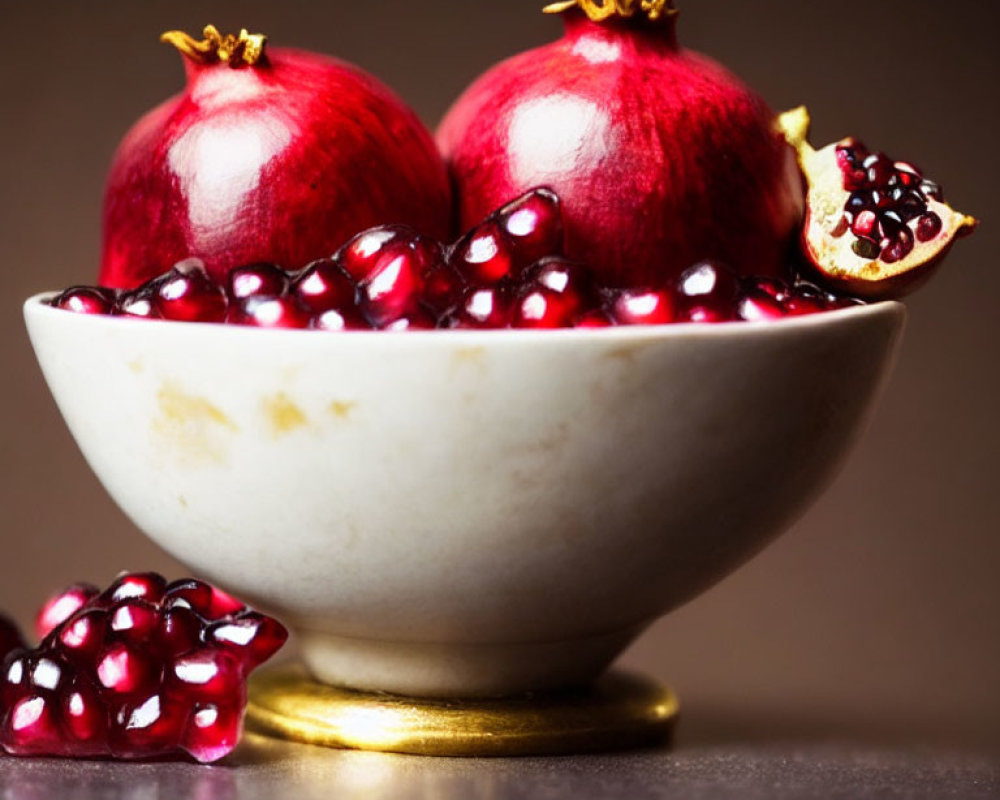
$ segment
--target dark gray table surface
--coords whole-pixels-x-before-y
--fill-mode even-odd
[[[4,800],[259,800],[365,799],[502,800],[525,798],[556,800],[682,798],[689,800],[780,798],[926,798],[930,800],[1000,798],[1000,765],[993,757],[931,750],[824,742],[679,743],[672,748],[605,755],[494,760],[439,759],[332,750],[280,742],[249,734],[236,752],[216,767],[183,762],[139,764],[43,759],[0,759],[0,797]]]

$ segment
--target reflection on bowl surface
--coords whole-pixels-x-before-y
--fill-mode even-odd
[[[298,629],[308,665],[323,680],[363,688],[432,695],[500,694],[583,681],[598,673],[652,620],[707,588],[764,547],[822,490],[859,432],[891,362],[905,314],[900,304],[886,303],[765,324],[680,325],[606,330],[361,333],[278,331],[73,315],[32,298],[25,306],[28,329],[45,377],[80,448],[111,495],[146,534],[201,575],[257,599]]]

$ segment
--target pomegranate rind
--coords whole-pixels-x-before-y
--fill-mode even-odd
[[[779,115],[778,124],[787,141],[795,148],[807,188],[806,214],[801,237],[803,253],[819,280],[832,289],[869,300],[895,299],[914,291],[930,277],[948,253],[956,240],[972,233],[978,225],[978,221],[931,197],[926,198],[927,210],[938,215],[942,222],[940,231],[931,239],[919,242],[907,256],[892,263],[860,256],[851,248],[857,239],[843,217],[852,192],[845,188],[843,172],[837,160],[837,148],[853,145],[853,139],[845,139],[818,150],[809,145],[808,136],[811,122],[807,109],[800,107]],[[910,225],[912,231],[916,224],[914,220]]]

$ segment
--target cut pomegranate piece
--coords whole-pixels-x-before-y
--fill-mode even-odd
[[[10,649],[4,660],[0,690],[0,746],[13,755],[102,756],[141,760],[185,751],[202,762],[218,760],[238,743],[246,700],[246,678],[253,669],[276,652],[288,637],[283,625],[201,581],[190,579],[169,584],[156,573],[123,574],[103,593],[81,583],[51,599],[39,615],[39,629],[47,632],[38,650]]]
[[[823,284],[841,292],[872,300],[899,297],[917,288],[930,276],[959,237],[970,234],[978,224],[975,219],[955,211],[945,204],[940,187],[909,163],[894,160],[883,153],[870,151],[856,139],[847,139],[817,151],[807,141],[810,120],[807,111],[803,107],[783,114],[779,121],[788,141],[797,149],[801,167],[808,185],[807,212],[802,239],[804,254]]]

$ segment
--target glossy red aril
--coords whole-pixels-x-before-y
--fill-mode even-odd
[[[113,291],[99,287],[76,286],[65,290],[52,300],[52,306],[77,313],[93,315],[106,315],[111,313],[115,307],[116,297]]]
[[[281,297],[253,296],[231,303],[226,321],[232,324],[254,327],[278,329],[301,329],[309,327],[311,320],[309,313],[300,305],[295,297],[287,295]]]
[[[159,280],[152,301],[159,316],[168,320],[188,322],[220,322],[225,318],[227,310],[227,298],[222,288],[209,277],[202,262],[197,259],[188,259],[175,265],[167,275]]]
[[[806,222],[802,236],[802,250],[818,281],[836,290],[867,299],[886,299],[902,296],[920,286],[931,275],[958,238],[972,233],[978,221],[946,206],[941,188],[910,163],[897,161],[882,153],[871,151],[856,139],[847,139],[817,151],[808,143],[809,115],[804,107],[783,114],[780,123],[790,143],[796,148],[808,186]]]
[[[110,287],[133,288],[187,257],[201,258],[216,281],[235,266],[264,261],[297,268],[333,252],[358,231],[379,224],[404,223],[434,237],[445,238],[450,224],[450,189],[445,167],[431,137],[414,112],[375,78],[341,61],[298,50],[265,48],[265,37],[256,35],[222,36],[210,25],[202,42],[175,31],[162,38],[182,51],[188,78],[184,92],[145,115],[124,137],[110,170],[104,206],[103,254],[99,282]]]
[[[43,605],[36,616],[34,625],[36,637],[43,639],[56,627],[64,622],[77,611],[99,594],[98,588],[88,583],[76,583],[63,591],[50,597]]]
[[[518,328],[571,328],[578,318],[596,305],[596,290],[591,273],[587,268],[561,258],[556,257],[542,260],[534,267],[519,291],[513,311],[512,326]]]
[[[322,259],[312,263],[296,276],[292,284],[291,291],[301,305],[314,314],[320,314],[332,310],[343,310],[355,306],[357,301],[357,288],[354,282],[342,267],[332,259]]]
[[[691,267],[683,273],[677,283],[676,292],[678,300],[678,320],[685,321],[709,323],[727,321],[734,318],[735,304],[740,287],[738,278],[726,266],[710,261],[706,261]]]
[[[262,262],[235,268],[230,271],[226,280],[226,288],[229,298],[240,300],[255,296],[281,297],[289,290],[289,275],[281,268],[271,263]]]
[[[456,310],[450,322],[450,327],[476,329],[495,329],[508,327],[512,320],[512,300],[510,290],[500,286],[476,287],[469,289]]]
[[[570,0],[548,8],[565,14],[566,34],[561,41],[517,56],[491,69],[468,89],[446,116],[438,132],[438,142],[450,165],[463,227],[471,226],[493,209],[535,186],[550,186],[562,199],[566,228],[566,256],[592,265],[601,284],[617,288],[663,287],[693,263],[709,258],[721,259],[741,274],[779,274],[802,217],[803,190],[794,155],[775,127],[775,117],[764,101],[718,64],[676,45],[675,12],[668,0]]]
[[[358,305],[363,313],[375,328],[386,328],[406,317],[413,325],[423,327],[427,313],[421,303],[425,282],[428,275],[445,259],[440,244],[413,232],[393,236],[377,246],[366,262],[367,271],[357,276],[359,291]]]
[[[675,300],[671,291],[665,290],[623,290],[615,294],[610,305],[610,314],[615,323],[621,325],[658,325],[672,323],[675,319]]]
[[[13,755],[104,756],[137,760],[186,751],[200,761],[214,761],[231,751],[239,739],[246,700],[246,678],[253,669],[276,652],[288,636],[281,624],[200,581],[188,579],[169,584],[156,573],[123,574],[102,594],[86,584],[74,586],[49,601],[39,616],[41,629],[54,622],[36,651],[14,650],[5,657],[0,685],[0,745]],[[68,607],[77,608],[59,622]]]

